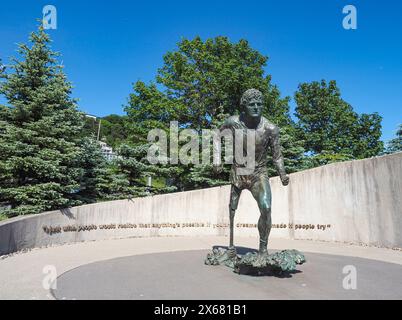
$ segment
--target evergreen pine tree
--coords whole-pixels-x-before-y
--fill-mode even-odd
[[[175,191],[177,188],[166,183],[167,181],[177,170],[176,168],[161,164],[155,165],[150,164],[147,159],[147,152],[150,146],[149,144],[143,144],[135,146],[131,146],[123,143],[118,149],[119,156],[116,162],[119,172],[125,175],[128,181],[128,188],[124,189],[128,197],[144,196]],[[158,183],[153,182],[152,186],[147,186],[147,180],[149,176],[154,180],[156,179]]]
[[[82,143],[83,154],[80,160],[80,165],[84,170],[80,182],[80,189],[77,195],[82,202],[90,203],[100,201],[123,199],[133,196],[130,192],[130,184],[128,178],[119,168],[117,164],[118,159],[111,160],[107,160],[103,154],[102,155],[100,144],[92,137],[84,137]]]
[[[4,213],[10,216],[21,214],[28,214],[80,204],[77,195],[83,170],[80,166],[80,159],[82,152],[80,145],[80,135],[83,125],[83,115],[76,110],[76,101],[70,97],[72,88],[56,59],[58,55],[50,49],[50,39],[41,25],[37,32],[32,32],[29,39],[32,45],[20,44],[19,49],[20,60],[14,58],[10,66],[1,72],[0,94],[6,98],[7,105],[0,105],[0,202],[12,207]]]

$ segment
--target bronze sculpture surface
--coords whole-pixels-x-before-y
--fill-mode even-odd
[[[221,132],[229,128],[234,136],[236,131],[244,136],[252,132],[254,137],[253,151],[254,155],[253,169],[244,174],[244,163],[240,164],[235,160],[232,165],[230,177],[231,187],[229,209],[230,233],[229,246],[228,250],[215,249],[208,256],[205,263],[210,265],[223,264],[230,266],[239,272],[247,266],[258,268],[272,267],[274,270],[291,271],[295,269],[295,265],[305,262],[304,256],[296,250],[286,250],[272,255],[268,255],[267,246],[272,223],[271,214],[271,192],[267,170],[267,154],[272,151],[273,160],[283,185],[288,185],[290,178],[286,175],[279,137],[279,128],[262,116],[263,96],[261,92],[255,89],[248,89],[241,98],[241,115],[229,117],[220,128]],[[260,215],[258,222],[259,240],[259,249],[258,254],[247,254],[242,257],[238,257],[234,244],[234,219],[241,193],[243,189],[248,189],[258,204]],[[245,143],[234,143],[235,152],[246,153],[250,150]],[[215,166],[218,171],[220,166]]]

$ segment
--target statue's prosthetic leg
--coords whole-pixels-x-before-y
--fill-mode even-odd
[[[235,257],[236,255],[236,249],[234,245],[234,225],[235,209],[232,209],[229,204],[229,211],[230,227],[230,231],[229,250],[229,254],[231,257]]]
[[[229,246],[228,252],[231,257],[235,257],[236,255],[236,249],[234,245],[234,222],[235,212],[238,206],[238,204],[242,190],[238,188],[234,185],[232,183],[231,190],[229,208],[230,233]]]

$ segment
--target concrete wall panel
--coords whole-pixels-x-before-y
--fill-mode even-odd
[[[273,195],[272,212],[273,227],[271,233],[271,237],[350,242],[391,247],[402,247],[402,153],[368,159],[333,164],[296,173],[290,175],[291,181],[288,187],[283,187],[277,177],[271,178],[271,187]],[[0,222],[0,254],[5,254],[23,249],[58,244],[105,239],[132,237],[228,235],[228,208],[230,185],[214,188],[134,199],[105,202],[48,212],[37,215],[18,217]],[[250,192],[246,190],[242,194],[235,219],[235,235],[258,237],[257,225],[259,214],[258,207]]]

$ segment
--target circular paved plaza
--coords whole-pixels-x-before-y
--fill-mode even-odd
[[[402,260],[400,252],[393,250],[323,242],[272,239],[270,246],[278,250],[295,248],[303,252],[308,262],[299,266],[296,272],[281,276],[260,276],[238,275],[225,266],[208,266],[204,264],[205,256],[212,246],[223,246],[227,239],[223,237],[178,238],[172,238],[124,239],[83,243],[39,249],[17,254],[0,260],[0,298],[41,299],[214,299],[402,299]],[[238,253],[250,251],[257,239],[241,237],[238,241]],[[55,269],[57,278],[55,289],[44,288],[50,265]],[[354,270],[356,277],[352,279]]]
[[[202,264],[207,252],[206,250],[138,255],[87,264],[62,274],[57,281],[57,289],[52,291],[55,298],[60,299],[389,299],[402,298],[402,265],[353,257],[308,253],[306,255],[307,263],[298,267],[297,272],[279,277],[271,276],[257,276],[239,275],[224,266],[207,266]],[[343,279],[356,270],[356,289],[351,282]]]

